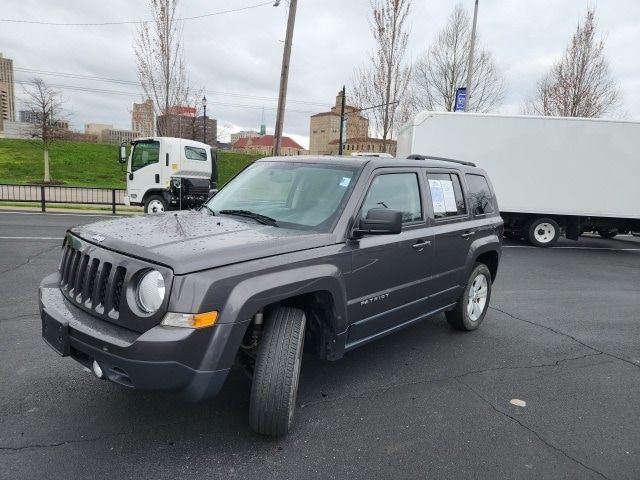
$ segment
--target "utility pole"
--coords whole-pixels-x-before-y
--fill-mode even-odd
[[[475,0],[473,23],[470,44],[470,49],[469,53],[467,71],[466,94],[464,110],[465,112],[468,111],[472,90],[471,84],[472,80],[472,70],[474,58],[474,52],[476,32],[477,17],[478,11],[478,6],[479,0]]]
[[[297,4],[297,0],[290,0],[287,27],[283,55],[278,103],[274,140],[274,148],[273,155],[279,155],[281,146],[286,99],[288,78],[292,41]],[[273,6],[278,6],[281,0],[276,0]]]
[[[342,155],[343,151],[343,133],[345,117],[345,102],[346,90],[343,84],[342,94],[341,107],[340,119],[339,142],[339,155]]]

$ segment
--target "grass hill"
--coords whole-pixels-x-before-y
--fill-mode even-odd
[[[125,175],[118,161],[118,145],[101,144],[61,141],[52,144],[49,151],[51,180],[71,186],[88,186],[114,188],[126,188]],[[36,140],[0,139],[0,183],[9,183],[24,184],[43,180],[43,155],[41,142]],[[258,156],[227,152],[218,152],[218,161],[219,183],[221,185],[246,165],[259,157]]]

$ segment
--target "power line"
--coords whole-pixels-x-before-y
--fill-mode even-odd
[[[58,72],[21,67],[14,67],[14,71],[22,72],[34,75],[40,75],[55,76],[73,79],[95,81],[140,87],[142,86],[138,81],[119,79],[89,75],[65,72]],[[244,98],[253,100],[276,101],[278,98],[246,94],[234,92],[229,92],[209,90],[204,90],[205,93],[213,95],[227,96],[239,98]],[[301,100],[289,100],[289,102],[308,106],[316,106],[327,107],[327,102],[320,102]]]
[[[152,23],[156,20],[124,21],[111,22],[89,23],[75,23],[49,22],[33,20],[13,19],[0,18],[0,22],[40,25],[57,26],[108,26],[134,24],[143,24]],[[199,19],[252,9],[272,4],[272,0],[258,4],[232,9],[214,12],[206,14],[175,19],[177,21],[187,21]]]
[[[49,87],[65,90],[76,91],[82,93],[96,93],[140,98],[141,93],[105,89],[101,89],[90,87],[67,85],[50,84]],[[276,110],[276,107],[265,107],[262,105],[253,105],[210,101],[207,103],[222,106],[227,106],[236,108],[255,109],[260,109],[264,108],[270,110]],[[313,111],[293,110],[288,109],[287,111],[292,113],[313,114]],[[30,82],[25,80],[14,80],[14,83],[21,85],[30,85]]]

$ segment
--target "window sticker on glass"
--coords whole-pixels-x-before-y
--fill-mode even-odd
[[[339,185],[342,187],[348,187],[348,186],[350,183],[350,178],[348,177],[342,177],[342,178]]]
[[[434,213],[442,213],[446,212],[445,202],[443,188],[440,180],[433,180],[429,179],[429,185],[431,193],[432,202],[434,210]]]
[[[440,183],[442,188],[444,199],[444,203],[446,212],[457,212],[457,207],[453,185],[452,181],[441,180]]]

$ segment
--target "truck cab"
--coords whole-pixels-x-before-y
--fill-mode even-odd
[[[191,140],[171,137],[146,137],[137,139],[131,142],[131,149],[127,157],[125,144],[120,146],[120,162],[126,164],[127,180],[127,191],[124,199],[125,205],[144,206],[145,213],[158,213],[170,210],[177,210],[197,208],[202,204],[217,185],[217,163],[216,152],[207,144]]]

